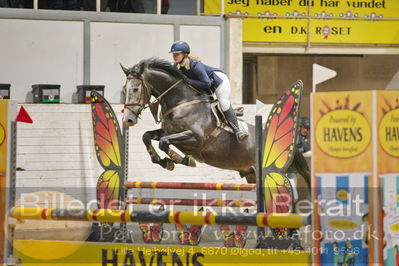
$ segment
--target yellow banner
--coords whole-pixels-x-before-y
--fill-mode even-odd
[[[379,238],[381,239],[379,249],[384,251],[384,265],[393,265],[397,264],[397,247],[399,244],[399,220],[397,214],[399,210],[399,118],[399,90],[382,90],[384,91],[377,91],[376,103],[377,137],[377,169],[380,183],[382,188],[380,198],[381,202],[378,209],[379,217]]]
[[[329,20],[318,20],[312,19],[310,23],[310,32],[308,29],[307,20],[303,19],[269,19],[249,18],[244,20],[243,27],[243,41],[254,42],[284,42],[303,43],[307,42],[307,37],[309,31],[310,33],[310,42],[315,43],[357,43],[380,44],[399,44],[399,21],[379,21],[381,22],[359,21]]]
[[[312,142],[312,150],[313,156],[318,158],[314,162],[314,173],[359,172],[372,172],[373,166],[371,138],[372,134],[372,91],[352,91],[350,92],[329,92],[312,94],[313,108],[313,114],[314,136]]]
[[[7,143],[8,121],[8,106],[9,100],[0,100],[0,217],[2,217],[0,220],[0,228],[4,229],[4,222],[6,203],[6,196],[5,194],[6,190],[7,164]],[[0,230],[0,262],[3,262],[4,256],[4,230]]]
[[[373,248],[375,244],[374,239],[359,238],[355,236],[364,228],[369,228],[370,232],[374,232],[374,225],[366,224],[374,219],[376,213],[373,199],[374,195],[373,168],[373,91],[361,91],[339,92],[331,92],[313,93],[311,98],[312,102],[312,155],[313,163],[312,167],[314,196],[315,203],[314,208],[314,230],[320,230],[324,235],[333,234],[345,231],[345,236],[339,240],[334,238],[314,239],[314,246],[321,248],[322,256],[316,255],[316,263],[327,264],[345,263],[345,250],[357,250],[352,258],[360,264],[366,264],[373,261],[374,257]],[[360,197],[362,202],[359,206],[362,212],[349,212],[343,215],[332,214],[322,215],[329,212],[329,207],[338,202],[344,206],[354,206],[353,198]]]
[[[219,266],[226,265],[309,265],[310,263],[310,254],[305,252],[298,251],[272,250],[248,249],[217,247],[200,247],[151,245],[143,246],[129,244],[111,243],[77,242],[32,240],[16,240],[14,244],[15,257],[21,259],[23,265],[55,265],[59,266],[64,265],[132,265],[215,265]]]
[[[251,17],[245,19],[243,23],[243,41],[254,42],[306,42],[310,33],[310,43],[353,43],[386,44],[399,44],[399,21],[384,21],[380,19],[393,18],[399,18],[399,1],[393,0],[366,0],[362,1],[318,0],[225,0],[224,9],[225,14],[260,15],[288,16],[292,18],[280,18],[270,19]],[[205,4],[205,13],[215,14],[220,13],[220,1],[213,1],[207,0]],[[308,15],[308,6],[310,1],[310,16],[318,18],[311,18],[308,26],[308,19],[300,18]],[[326,19],[329,17],[335,17],[343,19]],[[368,20],[354,20],[362,17]]]
[[[8,127],[8,100],[0,100],[0,176],[6,172],[7,158],[7,132],[6,134]],[[0,179],[1,181],[4,179]]]
[[[394,173],[399,173],[399,164],[392,162],[399,161],[399,91],[395,90],[388,91],[387,89],[383,91],[377,91],[377,115],[378,147],[378,170],[379,174]]]

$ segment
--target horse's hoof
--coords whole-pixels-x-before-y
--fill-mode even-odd
[[[190,167],[196,167],[196,163],[194,159],[190,156],[185,156],[183,159],[182,164],[183,164]]]
[[[170,171],[174,170],[175,166],[174,162],[170,159],[169,158],[165,158],[161,160],[160,163],[162,167]]]
[[[175,166],[174,162],[171,160],[167,160],[166,169],[170,171],[174,170]]]
[[[189,161],[188,166],[192,167],[196,167],[196,163],[194,159],[190,156],[189,157]]]

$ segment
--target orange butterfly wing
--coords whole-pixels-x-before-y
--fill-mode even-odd
[[[262,164],[263,168],[262,170],[264,178],[264,192],[266,212],[282,213],[286,213],[291,210],[293,195],[291,184],[286,175],[286,171],[292,162],[294,155],[294,150],[296,138],[296,132],[300,98],[303,86],[302,81],[297,81],[286,90],[273,107],[268,117],[266,124],[264,144],[264,152]],[[272,229],[273,233],[278,236],[282,235],[283,229]]]
[[[143,241],[146,243],[160,243],[162,239],[162,235],[163,231],[162,223],[156,223],[152,224],[146,223],[139,223],[139,227],[143,234]]]
[[[123,172],[124,164],[122,159],[121,146],[122,140],[121,131],[115,115],[110,105],[102,95],[92,91],[91,96],[92,104],[91,102],[94,139],[95,144],[96,156],[100,164],[105,170],[98,179],[97,186],[97,197],[99,208],[107,208],[118,209],[120,205],[120,201],[123,187]]]
[[[222,225],[221,224],[220,229],[223,235],[225,248],[226,247],[231,247],[242,248],[245,246],[247,238],[246,233],[248,226],[242,225],[244,226],[236,226],[235,230],[233,231],[229,225]]]
[[[139,223],[139,227],[143,234],[143,241],[146,243],[151,242],[151,234],[150,225],[146,223]]]
[[[199,225],[190,225],[190,226],[183,224],[175,224],[176,231],[178,232],[178,235],[180,243],[184,245],[190,245],[194,246],[198,245],[201,239],[202,229],[203,226]]]
[[[151,226],[152,234],[152,241],[155,243],[160,243],[162,239],[163,228],[163,224],[161,223],[154,223],[152,227]]]
[[[189,239],[189,238],[186,225],[182,224],[175,224],[176,232],[177,230],[179,240],[181,244],[187,244]]]
[[[189,244],[192,245],[198,245],[201,239],[202,231],[202,226],[200,225],[191,225],[189,229]]]

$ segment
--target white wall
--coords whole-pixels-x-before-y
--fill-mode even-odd
[[[72,92],[76,90],[76,84],[82,85],[83,79],[83,23],[71,21],[48,21],[32,20],[0,19],[0,83],[11,83],[11,96],[20,102],[24,102],[28,91],[32,90],[31,86],[34,84],[62,84],[61,102],[71,102]]]
[[[200,26],[182,25],[180,28],[180,39],[190,43],[191,53],[194,56],[200,57],[205,64],[215,67],[220,68],[221,66],[220,56],[221,42],[220,35],[221,37],[221,31],[220,27],[210,26]]]
[[[125,77],[121,69],[119,63],[129,68],[141,60],[153,57],[157,57],[165,59],[172,63],[172,57],[169,53],[170,47],[174,40],[173,30],[173,25],[122,23],[107,23],[100,22],[96,23],[91,23],[91,64],[90,83],[94,85],[100,84],[105,86],[105,96],[109,102],[118,103],[120,100],[120,92],[125,81]],[[204,63],[217,67],[221,66],[220,48],[221,44],[221,29],[217,26],[208,26],[192,25],[192,26],[180,25],[180,39],[188,42],[191,46],[192,54],[201,58]]]
[[[120,92],[125,81],[125,76],[119,64],[129,68],[143,59],[153,57],[159,57],[170,61],[171,57],[168,53],[170,45],[173,43],[173,25],[134,24],[132,23],[100,23],[91,23],[91,64],[90,83],[94,85],[97,84],[105,85],[105,97],[111,102],[119,102],[120,98]]]
[[[2,36],[0,43],[0,83],[11,83],[11,98],[21,103],[27,101],[27,95],[32,89],[32,84],[61,84],[61,103],[72,103],[73,95],[77,90],[75,86],[84,84],[84,71],[89,69],[90,78],[86,79],[93,85],[105,85],[105,96],[110,103],[120,103],[120,94],[125,78],[119,65],[132,66],[140,61],[154,56],[172,61],[172,57],[168,52],[177,32],[181,34],[179,39],[189,42],[195,55],[202,58],[205,63],[217,67],[223,66],[221,53],[222,29],[221,25],[207,25],[206,21],[213,23],[221,23],[213,19],[193,17],[194,25],[188,25],[188,17],[177,18],[173,16],[135,15],[122,14],[121,22],[105,22],[108,21],[118,21],[119,17],[114,14],[97,14],[100,19],[96,20],[96,13],[84,12],[76,12],[76,17],[70,17],[74,20],[80,20],[86,16],[92,15],[91,20],[96,22],[89,22],[89,31],[85,32],[83,21],[59,21],[50,19],[45,20],[41,17],[51,16],[50,12],[39,11],[38,19],[0,19],[0,36]],[[122,23],[123,19],[132,20],[132,16],[138,16],[133,20],[138,22]],[[84,50],[85,37],[89,44],[88,49]],[[158,22],[146,23],[147,16],[150,22],[152,18]],[[84,66],[85,59],[90,68]],[[64,17],[68,12],[61,12]]]

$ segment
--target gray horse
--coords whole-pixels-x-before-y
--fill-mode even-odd
[[[121,66],[127,78],[124,87],[125,99],[126,97],[123,121],[127,126],[134,126],[143,109],[149,106],[157,120],[157,104],[161,105],[162,123],[160,129],[144,132],[143,141],[153,162],[169,170],[173,170],[175,163],[190,166],[195,166],[195,160],[219,168],[238,171],[242,177],[246,177],[248,183],[255,183],[255,131],[253,125],[248,124],[249,138],[239,143],[232,132],[217,127],[217,119],[211,110],[212,96],[196,89],[188,84],[184,75],[165,60],[151,58],[140,62],[130,69]],[[301,153],[296,153],[292,164],[287,172],[299,173],[309,185],[310,173],[305,160]],[[169,157],[161,159],[151,144],[151,140],[159,140],[159,148],[166,153]],[[184,158],[168,147],[172,144],[185,154]],[[151,95],[156,98],[155,102],[150,102]]]

